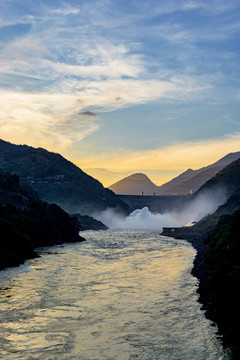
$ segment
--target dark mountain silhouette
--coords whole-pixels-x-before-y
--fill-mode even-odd
[[[239,160],[234,161],[222,169],[217,175],[212,178],[207,182],[187,201],[187,205],[201,197],[206,196],[209,198],[214,198],[215,194],[219,191],[224,193],[226,198],[226,202],[217,208],[217,209],[213,214],[208,216],[204,218],[198,223],[193,227],[196,229],[204,233],[208,232],[218,223],[220,216],[225,215],[232,215],[236,211],[240,209],[240,158]]]
[[[200,247],[195,263],[195,268],[198,267],[197,275],[200,281],[198,291],[200,295],[199,301],[203,304],[203,308],[206,312],[206,316],[217,324],[219,333],[222,335],[222,340],[225,345],[230,347],[232,351],[232,359],[239,359],[240,355],[240,347],[238,333],[240,317],[240,310],[239,306],[240,298],[240,262],[239,258],[240,242],[240,158],[225,167],[214,177],[204,184],[192,198],[197,197],[214,191],[219,188],[224,188],[227,193],[228,199],[224,204],[217,209],[215,213],[206,217],[194,226],[192,230],[204,235],[204,243]],[[206,249],[203,252],[201,247]]]
[[[191,178],[195,176],[195,171],[191,169],[189,169],[184,172],[178,176],[174,178],[168,182],[158,187],[158,194],[161,195],[184,195],[189,194],[192,189],[188,187],[188,182]],[[183,187],[181,184],[185,184]],[[186,183],[187,184],[187,188],[186,190]]]
[[[239,306],[240,298],[240,263],[239,259],[240,245],[240,211],[236,211],[230,216],[222,216],[209,236],[207,241],[209,247],[204,260],[203,267],[205,272],[204,276],[201,276],[199,285],[200,301],[203,305],[207,317],[217,324],[219,333],[223,335],[222,340],[225,345],[231,348],[232,352],[231,359],[236,360],[240,358],[239,330],[240,312]]]
[[[47,246],[67,242],[80,241],[85,240],[79,234],[79,227],[77,218],[71,217],[63,210],[55,204],[49,204],[40,200],[35,192],[28,186],[20,184],[18,176],[0,171],[0,229],[1,233],[0,240],[0,270],[5,267],[18,265],[26,259],[37,256],[35,252],[35,248],[41,246]]]
[[[227,195],[227,197],[229,197],[239,192],[240,188],[240,157],[239,159],[232,162],[228,165],[226,166],[220,171],[212,178],[208,181],[196,192],[192,198],[193,199],[201,195],[201,194],[209,192],[214,190],[217,188],[222,188],[226,191]]]
[[[103,187],[101,183],[85,173],[75,165],[57,153],[49,152],[42,148],[35,148],[25,145],[16,145],[0,140],[0,168],[11,173],[15,173],[20,176],[21,183],[26,184],[30,184],[39,195],[42,200],[57,204],[70,213],[75,213],[90,214],[95,211],[103,210],[107,208],[115,208],[123,212],[128,212],[128,206],[122,201],[110,190]]]
[[[185,202],[184,207],[189,207],[194,202],[203,197],[210,199],[221,190],[225,192],[227,201],[223,205],[219,206],[214,213],[205,217],[200,221],[191,227],[173,228],[165,228],[162,234],[168,236],[172,236],[182,239],[188,239],[197,250],[197,255],[195,259],[192,274],[199,279],[199,285],[198,292],[200,301],[207,317],[217,325],[219,335],[221,335],[221,340],[224,345],[230,348],[232,354],[231,359],[236,360],[240,358],[239,328],[240,314],[240,310],[239,306],[240,300],[240,260],[239,256],[240,248],[240,159],[232,162],[226,166],[212,178],[208,181],[192,196]],[[179,209],[180,213],[184,208]]]
[[[218,197],[223,195],[223,200],[221,205],[217,207],[216,211],[204,217],[194,225],[190,227],[186,227],[178,228],[174,234],[174,237],[185,238],[189,235],[190,238],[193,233],[198,235],[202,238],[207,236],[217,224],[222,216],[230,216],[236,211],[240,210],[240,158],[239,160],[234,161],[225,167],[216,175],[204,184],[195,194],[190,197],[187,197],[183,203],[179,205],[176,210],[180,213],[185,211],[193,205],[196,207],[202,206],[202,199],[206,200],[205,204],[212,201],[218,201]],[[171,228],[164,228],[163,234],[169,236]]]
[[[185,195],[196,192],[201,186],[214,176],[222,169],[227,165],[236,160],[240,157],[240,151],[235,153],[230,153],[222,158],[216,162],[206,167],[200,168],[202,169],[194,170],[190,171],[191,169],[184,173],[180,175],[180,177],[185,174],[186,178],[182,180],[178,177],[167,183],[161,186],[160,187],[160,191],[161,195],[176,195],[178,194]]]
[[[134,174],[123,179],[108,187],[117,194],[126,195],[141,195],[142,191],[146,195],[153,195],[154,193],[157,195],[187,195],[195,192],[205,183],[214,176],[227,165],[236,160],[240,157],[240,151],[235,153],[230,153],[222,158],[216,162],[206,167],[196,170],[189,169],[184,172],[170,181],[160,186],[155,185],[146,175],[142,174]]]

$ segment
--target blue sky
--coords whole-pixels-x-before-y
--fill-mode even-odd
[[[0,2],[0,137],[11,142],[43,147],[62,154],[99,180],[108,185],[133,172],[145,172],[156,184],[161,184],[190,167],[199,168],[217,160],[229,152],[240,151],[240,123],[239,114],[240,92],[240,1],[201,1],[125,0],[37,1],[15,0]]]

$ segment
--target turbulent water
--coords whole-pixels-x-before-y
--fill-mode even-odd
[[[8,360],[27,360],[40,359],[44,360],[117,359],[204,360],[229,359],[214,335],[216,330],[205,317],[197,300],[197,280],[190,274],[195,253],[191,245],[184,241],[165,238],[153,233],[132,231],[110,231],[84,232],[87,242],[39,249],[40,258],[30,260],[20,267],[0,272],[0,358]]]

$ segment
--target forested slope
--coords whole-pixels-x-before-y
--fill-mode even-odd
[[[0,270],[8,266],[12,266],[20,264],[26,259],[36,256],[35,247],[57,244],[64,242],[81,241],[84,239],[79,236],[79,227],[76,218],[70,216],[56,204],[49,204],[40,200],[35,192],[28,186],[21,186],[18,175],[12,175],[8,173],[0,171],[0,264]]]

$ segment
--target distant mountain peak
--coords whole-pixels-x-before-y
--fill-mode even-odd
[[[164,184],[160,186],[155,185],[148,177],[148,176],[142,173],[135,173],[118,181],[110,186],[108,187],[117,194],[126,195],[154,195],[152,194],[161,195],[184,195],[191,194],[198,190],[201,186],[218,173],[219,171],[232,162],[240,158],[240,152],[236,152],[234,153],[230,153],[225,156],[216,162],[200,169],[194,170],[190,168],[185,171],[176,177]]]
[[[148,176],[142,173],[135,173],[131,175],[130,175],[119,181],[109,186],[109,189],[113,191],[117,194],[137,195],[141,195],[143,194],[148,195],[152,195],[157,192],[156,191],[158,188],[149,178]]]
[[[153,183],[152,182],[148,176],[146,174],[142,173],[136,173],[132,174],[125,178],[125,180],[133,180],[133,179],[137,181],[145,181],[149,182]],[[122,181],[121,179],[120,181]]]
[[[126,177],[129,178],[145,178],[146,179],[147,178],[148,179],[147,175],[146,175],[143,173],[135,173],[130,175]]]

